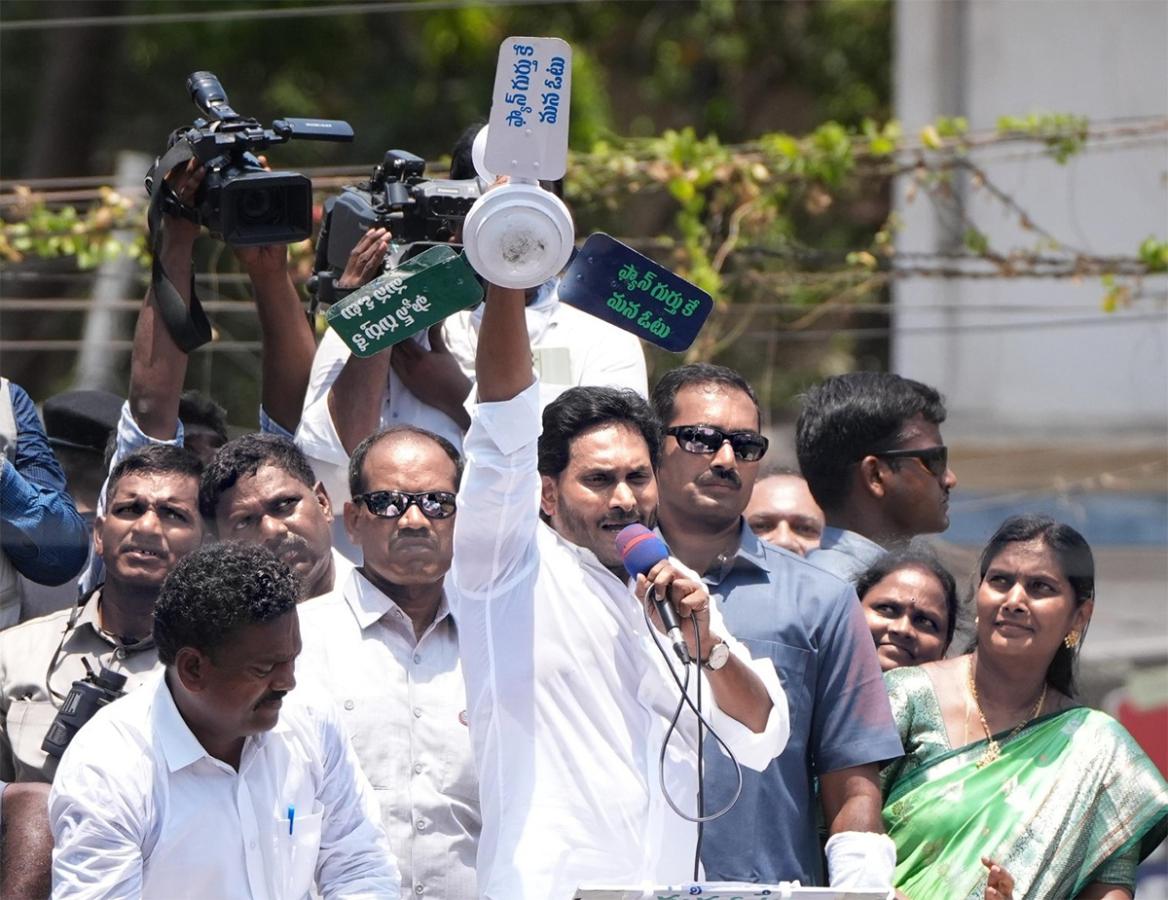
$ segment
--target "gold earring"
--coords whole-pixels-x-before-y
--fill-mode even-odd
[[[1076,648],[1080,642],[1080,631],[1074,630],[1069,632],[1064,639],[1064,643],[1067,648],[1072,650]]]

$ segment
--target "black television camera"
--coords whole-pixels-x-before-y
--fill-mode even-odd
[[[268,129],[256,120],[239,115],[228,105],[226,93],[213,73],[196,71],[187,79],[187,91],[206,119],[198,118],[189,129],[180,129],[172,135],[171,147],[184,140],[194,155],[205,167],[206,175],[194,199],[194,213],[182,206],[170,192],[164,203],[165,211],[185,217],[207,227],[212,235],[234,245],[254,245],[297,242],[310,236],[312,231],[312,191],[310,179],[299,173],[266,171],[253,152],[294,138],[325,141],[353,141],[353,130],[346,121],[297,118],[276,119]],[[165,176],[157,159],[145,181],[149,193]]]
[[[448,243],[457,234],[465,216],[480,195],[477,179],[450,180],[424,178],[425,161],[414,154],[401,150],[389,150],[366,183],[343,187],[341,194],[325,202],[325,213],[317,243],[313,277],[307,285],[318,302],[333,303],[347,292],[334,287],[346,267],[352,249],[370,228],[386,227],[393,236],[385,267],[390,268],[438,243]]]
[[[88,675],[75,681],[52,722],[43,740],[41,749],[49,756],[59,759],[79,729],[85,724],[104,706],[123,696],[126,676],[104,667],[95,675],[87,659],[81,659]]]

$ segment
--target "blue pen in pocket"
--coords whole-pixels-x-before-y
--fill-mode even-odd
[[[295,810],[295,806],[291,805],[288,808],[288,834],[292,836],[294,826]]]

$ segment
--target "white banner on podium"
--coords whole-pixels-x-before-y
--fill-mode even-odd
[[[769,900],[887,900],[892,895],[881,891],[863,890],[848,890],[826,887],[802,887],[796,882],[767,885],[750,883],[709,882],[657,887],[648,889],[596,884],[582,884],[573,895],[573,900],[689,900],[696,897],[706,900],[755,900],[760,897]]]

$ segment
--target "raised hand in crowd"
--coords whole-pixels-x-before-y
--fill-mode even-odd
[[[391,238],[389,230],[385,228],[371,228],[358,240],[351,252],[346,266],[336,286],[345,290],[352,290],[369,282],[383,270],[384,262]]]
[[[129,393],[129,410],[138,427],[147,438],[166,441],[175,439],[179,418],[179,400],[187,368],[188,356],[178,347],[163,320],[152,284],[147,292],[134,332]],[[161,261],[171,282],[184,302],[190,305],[194,244],[200,232],[200,225],[179,216],[165,214],[162,219]],[[194,159],[166,175],[166,182],[182,204],[191,206],[206,172]]]
[[[236,256],[251,280],[261,330],[262,406],[269,420],[279,426],[290,438],[299,423],[316,346],[315,339],[289,271],[287,244],[233,247]]]

